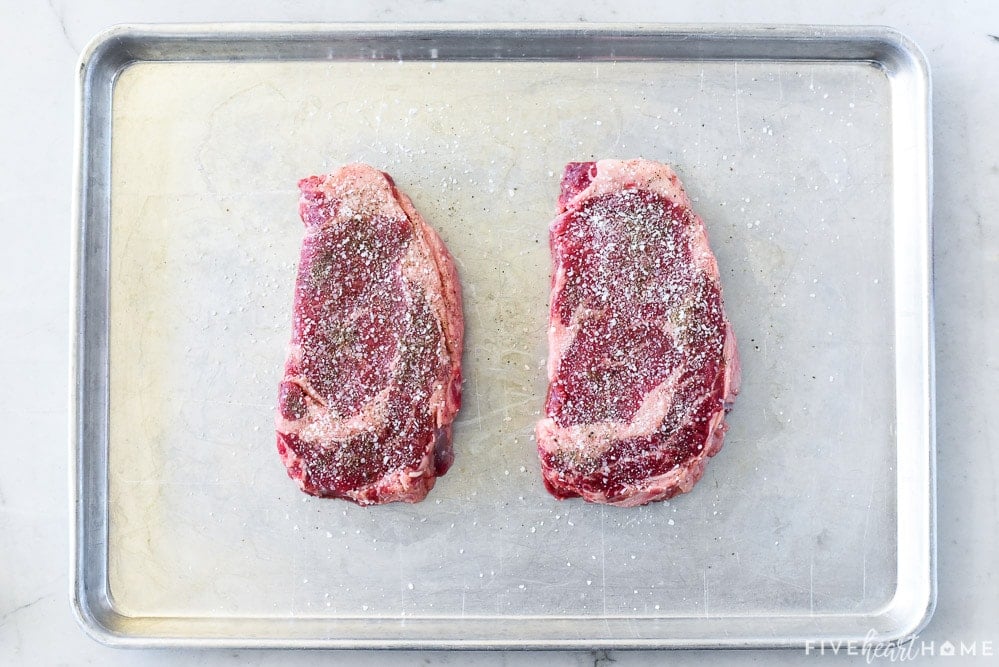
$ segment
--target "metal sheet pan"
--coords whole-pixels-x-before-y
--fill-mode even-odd
[[[930,79],[923,56],[907,38],[884,28],[404,25],[210,25],[116,28],[96,38],[80,61],[72,443],[74,606],[87,631],[108,644],[342,647],[622,647],[787,646],[832,639],[897,640],[918,630],[931,614],[935,594],[928,112]],[[744,380],[725,447],[694,492],[665,503],[629,510],[555,501],[542,490],[531,433],[542,401],[548,255],[545,239],[565,161],[636,155],[675,164],[709,230],[722,272],[727,308],[740,341]],[[443,236],[460,266],[468,329],[465,406],[455,427],[456,466],[422,505],[367,508],[307,498],[286,478],[273,447],[272,412],[289,327],[291,290],[300,235],[295,179],[356,159],[389,171]]]

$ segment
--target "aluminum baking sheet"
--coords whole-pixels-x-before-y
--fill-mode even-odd
[[[116,28],[95,39],[81,60],[77,222],[74,453],[74,605],[89,633],[110,644],[342,647],[607,647],[784,646],[831,639],[899,639],[919,630],[934,601],[933,448],[929,210],[928,71],[916,46],[890,29],[792,27],[215,25]],[[728,311],[739,340],[744,380],[724,448],[692,493],[653,506],[626,509],[555,500],[543,490],[531,432],[543,402],[549,223],[566,161],[638,155],[674,164],[705,221],[721,268]],[[367,508],[305,497],[286,476],[275,450],[272,418],[290,324],[292,287],[302,230],[297,214],[296,179],[360,160],[388,171],[445,239],[459,266],[467,325],[464,404],[455,428],[456,463],[424,503]]]

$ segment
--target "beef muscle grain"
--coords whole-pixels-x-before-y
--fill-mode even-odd
[[[689,491],[702,475],[707,458],[719,452],[727,426],[723,420],[738,391],[739,367],[735,337],[724,313],[717,263],[710,249],[702,220],[695,214],[675,172],[666,165],[644,160],[569,163],[563,177],[559,213],[549,228],[553,267],[549,326],[548,392],[545,406],[546,416],[537,424],[536,433],[545,485],[554,496],[624,506],[640,505]]]
[[[295,287],[292,336],[280,390],[276,421],[278,450],[290,476],[310,495],[348,499],[363,505],[421,501],[452,463],[451,426],[460,405],[463,328],[458,279],[450,256],[438,234],[424,222],[408,197],[397,190],[390,176],[365,165],[352,163],[327,176],[313,176],[300,181],[300,214],[306,228]]]

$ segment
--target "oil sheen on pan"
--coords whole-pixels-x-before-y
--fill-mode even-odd
[[[276,414],[277,448],[291,478],[309,495],[347,499],[362,505],[422,501],[453,462],[452,424],[461,402],[461,359],[464,329],[459,284],[454,264],[443,242],[388,175],[364,164],[349,164],[328,175],[301,179],[300,214],[305,226],[294,297],[292,333]]]
[[[690,491],[703,474],[706,461],[720,451],[727,428],[724,419],[738,392],[740,373],[735,336],[724,312],[717,262],[709,246],[704,223],[694,210],[674,170],[665,164],[641,159],[570,163],[564,168],[558,214],[549,227],[553,267],[549,322],[548,388],[544,418],[537,424],[536,433],[545,486],[557,498],[581,497],[586,501],[623,506],[641,505]]]

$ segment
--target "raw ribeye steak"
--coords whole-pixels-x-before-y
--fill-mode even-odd
[[[276,421],[278,450],[291,478],[308,494],[342,498],[366,505],[395,501],[420,502],[452,463],[451,427],[460,405],[463,328],[459,285],[453,262],[441,238],[419,215],[409,198],[397,190],[389,175],[362,164],[350,164],[329,175],[301,179],[300,214],[306,228],[295,287],[292,336],[280,391]]]
[[[739,365],[734,335],[724,313],[717,263],[709,247],[704,224],[694,212],[675,172],[669,166],[646,160],[568,163],[563,176],[558,215],[549,227],[553,267],[549,327],[548,390],[544,418],[537,424],[536,433],[545,486],[557,498],[583,497],[586,501],[633,507],[689,491],[702,475],[706,459],[720,451],[727,426],[723,420],[738,391]]]

